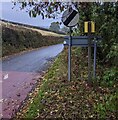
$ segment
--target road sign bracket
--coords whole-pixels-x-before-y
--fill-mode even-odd
[[[89,36],[71,36],[71,32],[70,32],[70,36],[65,36],[64,39],[64,46],[69,46],[68,53],[69,54],[68,57],[68,79],[70,82],[71,78],[71,46],[77,46],[84,47],[88,47],[88,42]],[[93,71],[93,77],[96,78],[96,56],[97,48],[99,44],[97,44],[101,41],[101,37],[99,36],[90,36],[91,38],[91,47],[94,47],[94,56]],[[70,30],[71,31],[71,27]]]

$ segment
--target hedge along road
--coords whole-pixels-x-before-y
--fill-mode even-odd
[[[38,79],[40,79],[41,75],[41,72],[47,70],[50,64],[49,64],[51,60],[55,58],[63,49],[64,46],[62,44],[59,44],[51,46],[47,47],[38,49],[40,50],[35,50],[28,52],[22,53],[24,54],[12,56],[3,60],[2,63],[0,60],[0,64],[2,64],[2,72],[1,70],[2,77],[2,81],[0,84],[2,83],[2,100],[0,103],[1,105],[2,103],[2,113],[3,117],[1,118],[10,118],[14,116],[16,111],[17,111],[22,102],[26,99],[28,92],[30,92]]]

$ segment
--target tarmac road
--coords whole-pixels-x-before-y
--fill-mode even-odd
[[[59,45],[55,45],[38,49],[39,50],[35,50],[23,53],[24,54],[15,55],[7,58],[2,61],[2,63],[0,60],[0,64],[2,64],[2,69],[0,73],[2,77],[2,82],[0,82],[1,85],[2,83],[2,100],[0,100],[0,104],[2,104],[2,113],[3,117],[1,118],[9,118],[13,117],[21,104],[25,99],[27,96],[27,95],[31,90],[37,81],[38,80],[39,80],[42,75],[42,71],[43,71],[47,70],[50,64],[50,61],[56,57],[63,49],[64,46],[61,44],[57,44]]]

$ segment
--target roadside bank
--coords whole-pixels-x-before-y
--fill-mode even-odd
[[[89,86],[87,82],[87,56],[86,51],[81,50],[81,48],[73,48],[72,53],[73,53],[72,58],[72,74],[72,80],[69,82],[67,79],[67,55],[68,51],[66,47],[64,51],[64,52],[56,59],[53,66],[49,69],[47,73],[43,78],[41,82],[41,84],[37,85],[36,89],[30,94],[30,98],[26,103],[24,107],[18,112],[15,118],[15,119],[26,118],[38,119],[42,118],[49,119],[59,118],[64,119],[79,119],[83,118],[87,119],[89,118],[106,119],[104,118],[116,119],[116,101],[117,97],[116,92],[116,86],[114,85],[112,87],[106,87],[99,84],[93,80],[93,86]],[[97,73],[100,77],[100,72],[98,71],[102,71],[101,67],[97,65]]]

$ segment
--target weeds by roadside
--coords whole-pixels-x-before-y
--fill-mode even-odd
[[[48,118],[54,119],[52,118],[67,119],[82,119],[80,118],[86,119],[90,118],[99,119],[107,119],[105,118],[112,119],[116,119],[117,115],[116,114],[117,110],[116,105],[117,107],[117,95],[116,86],[111,88],[102,86],[102,85],[98,83],[97,82],[96,87],[87,85],[87,69],[86,65],[87,63],[86,54],[79,48],[73,48],[72,64],[72,68],[73,74],[72,79],[69,83],[67,80],[67,49],[65,48],[64,52],[56,59],[54,65],[50,68],[48,73],[44,76],[44,78],[41,83],[35,90],[32,94],[35,94],[35,96],[32,95],[26,107],[24,107],[19,113],[18,112],[16,117],[17,119],[22,118],[37,118],[35,119],[43,118],[50,119]],[[101,69],[100,68],[100,67],[97,67],[98,74]]]

